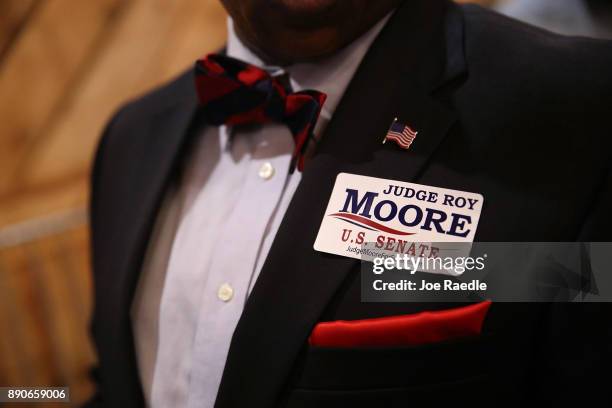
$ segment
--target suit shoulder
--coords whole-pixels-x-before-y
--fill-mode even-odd
[[[150,128],[156,117],[173,109],[189,109],[197,105],[197,97],[193,81],[193,75],[190,69],[172,80],[131,101],[126,103],[118,109],[108,122],[100,140],[97,150],[94,169],[97,167],[97,163],[107,158],[116,159],[124,153],[130,151],[143,144],[142,136],[150,133]]]
[[[464,50],[469,72],[466,90],[470,89],[470,97],[489,101],[498,111],[513,112],[515,117],[540,119],[546,111],[558,117],[572,118],[577,123],[593,123],[593,128],[607,118],[609,107],[612,103],[612,41],[560,35],[524,23],[478,6],[462,6],[464,17]]]
[[[117,110],[110,123],[118,127],[134,125],[141,125],[147,122],[147,120],[160,113],[179,104],[194,104],[197,98],[193,80],[193,74],[191,70],[187,70],[171,80],[132,100],[127,102]]]
[[[571,79],[580,81],[581,78],[588,79],[584,85],[590,82],[594,84],[612,84],[612,80],[609,74],[612,70],[612,41],[582,37],[564,36],[522,22],[476,5],[462,5],[465,18],[466,53],[469,61],[476,64],[481,63],[504,65],[516,74],[526,73],[533,77],[540,75],[542,80],[558,78],[560,80]]]
[[[486,135],[530,135],[522,141],[524,147],[528,149],[527,139],[533,143],[531,149],[538,149],[542,146],[569,146],[579,142],[580,149],[595,162],[610,144],[606,131],[612,98],[612,42],[588,38],[564,36],[541,29],[477,6],[462,6],[464,25],[464,52],[467,68],[467,75],[452,99],[465,126],[477,123]],[[610,155],[606,152],[606,161]]]
[[[98,182],[109,177],[116,179],[118,171],[131,169],[135,164],[133,157],[141,152],[146,151],[150,138],[155,132],[155,125],[163,115],[179,112],[189,112],[197,106],[197,97],[193,81],[193,75],[191,71],[187,71],[165,84],[123,105],[112,117],[107,124],[98,144],[91,173],[92,180],[93,196]]]

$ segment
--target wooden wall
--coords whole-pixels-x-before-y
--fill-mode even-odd
[[[217,0],[0,0],[0,385],[70,385],[75,406],[86,399],[91,390],[86,371],[96,358],[86,333],[91,304],[86,217],[87,181],[92,156],[103,125],[121,103],[170,78],[191,65],[197,57],[222,45],[225,38],[225,15]]]

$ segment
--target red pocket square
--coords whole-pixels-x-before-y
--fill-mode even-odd
[[[357,347],[381,347],[414,346],[473,336],[480,335],[483,323],[491,303],[489,300],[488,301],[448,310],[432,311],[427,311],[416,314],[349,321],[343,321],[323,322],[316,325],[309,338],[309,344],[313,346],[346,348]]]

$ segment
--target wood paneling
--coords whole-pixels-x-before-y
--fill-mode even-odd
[[[27,161],[29,149],[44,139],[49,124],[61,108],[63,100],[74,82],[77,81],[92,54],[96,52],[95,48],[118,5],[123,4],[118,0],[104,0],[90,1],[54,0],[42,2],[34,11],[7,54],[0,68],[0,110],[3,116],[0,149],[3,153],[0,171],[0,197],[4,197],[23,186],[23,174],[19,171],[25,165],[32,165]]]
[[[38,3],[34,0],[5,0],[0,3],[0,62],[4,59],[3,56],[15,39],[19,34],[21,28],[25,27],[29,14],[34,10],[34,6]]]
[[[90,276],[83,272],[88,270],[88,235],[86,226],[82,225],[65,231],[9,248],[0,249],[0,329],[3,334],[0,338],[0,386],[70,386],[72,400],[75,405],[83,402],[91,394],[92,386],[86,371],[96,359],[87,334],[87,322],[91,307]]]

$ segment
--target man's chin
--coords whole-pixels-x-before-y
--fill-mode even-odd
[[[271,8],[275,9],[276,18],[283,20],[283,25],[296,30],[310,30],[319,27],[325,26],[342,20],[344,15],[343,8],[350,9],[348,1],[330,0],[274,0],[269,3]]]
[[[267,62],[282,65],[288,65],[301,62],[313,62],[329,56],[333,54],[342,46],[337,30],[330,28],[321,28],[321,29],[309,31],[308,34],[296,35],[288,35],[276,41],[266,43],[272,45],[264,49],[254,50]]]

